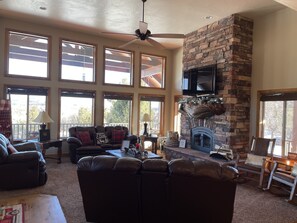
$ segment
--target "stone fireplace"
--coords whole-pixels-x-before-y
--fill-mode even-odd
[[[196,144],[201,144],[214,147],[216,145],[220,146],[226,145],[235,152],[244,150],[249,145],[249,133],[251,85],[252,59],[252,48],[253,22],[249,19],[235,14],[206,26],[186,35],[184,42],[183,59],[183,68],[184,70],[216,64],[217,66],[216,86],[217,90],[216,96],[222,98],[226,110],[223,114],[204,119],[192,118],[183,114],[181,116],[181,131],[180,136],[190,142],[187,147],[194,149]],[[198,128],[204,128],[205,132],[201,135],[192,137],[191,132]],[[210,132],[212,132],[213,138],[208,138]]]

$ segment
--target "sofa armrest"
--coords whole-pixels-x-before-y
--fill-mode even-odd
[[[82,147],[82,143],[81,140],[77,139],[79,138],[73,137],[68,137],[67,139],[67,143],[75,144],[80,147],[81,145]]]
[[[35,143],[33,142],[23,142],[25,143],[21,143],[15,144],[13,145],[17,151],[21,152],[22,151],[36,151],[38,150]]]
[[[5,163],[13,163],[17,162],[19,163],[39,161],[40,155],[37,151],[28,151],[26,152],[22,152],[14,153],[8,156],[6,160],[5,159]]]

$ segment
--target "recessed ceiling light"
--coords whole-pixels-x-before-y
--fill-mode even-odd
[[[48,9],[44,6],[42,6],[38,8],[40,8],[40,10],[44,10]]]
[[[206,16],[203,18],[208,20],[210,19],[213,19],[213,16]]]

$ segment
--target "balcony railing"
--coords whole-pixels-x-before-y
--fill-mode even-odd
[[[12,124],[12,128],[13,138],[15,140],[36,139],[40,138],[39,137],[39,134],[40,124],[29,124],[28,127],[28,132],[27,129],[27,125],[25,124]],[[60,127],[60,138],[67,138],[69,135],[69,129],[70,127],[79,126],[90,126],[89,124],[73,123],[69,123],[65,124],[61,124]],[[129,123],[104,123],[104,126],[117,126],[115,125],[125,126],[129,128]]]

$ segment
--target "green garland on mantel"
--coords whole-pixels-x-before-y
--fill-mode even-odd
[[[180,105],[179,112],[188,116],[192,118],[204,119],[209,118],[215,115],[220,115],[224,113],[226,109],[225,109],[222,98],[219,97],[215,95],[199,95],[201,96],[196,96],[183,98],[178,102]]]

